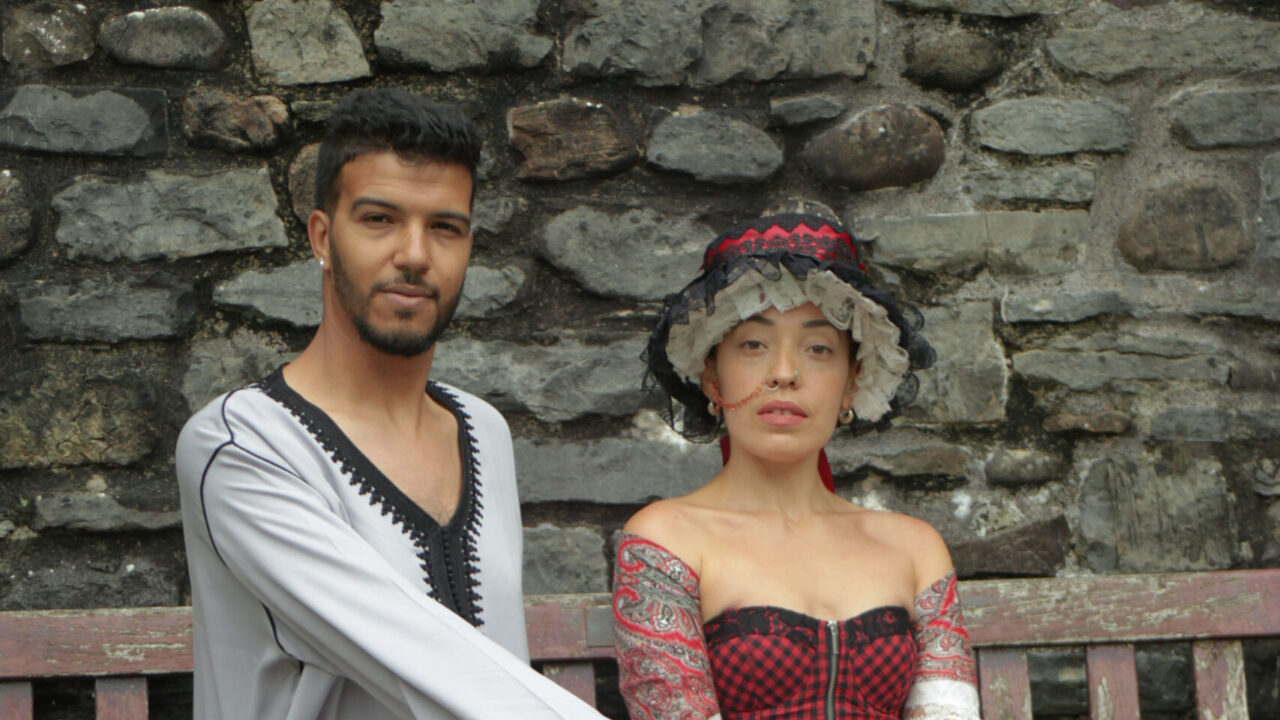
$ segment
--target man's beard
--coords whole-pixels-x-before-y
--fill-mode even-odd
[[[431,349],[446,329],[455,311],[461,295],[461,286],[456,294],[448,298],[441,298],[438,288],[428,285],[422,277],[406,272],[395,280],[375,283],[367,297],[361,297],[359,289],[344,269],[333,236],[330,243],[330,259],[334,280],[335,293],[339,303],[351,318],[361,340],[378,351],[391,355],[406,357],[414,357]],[[436,319],[430,330],[426,332],[407,330],[383,330],[376,328],[369,322],[370,300],[382,288],[396,284],[405,284],[425,289],[430,292],[436,305]],[[400,309],[394,312],[398,318],[407,319],[414,313],[410,310]]]

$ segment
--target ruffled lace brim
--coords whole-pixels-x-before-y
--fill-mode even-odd
[[[757,269],[749,269],[716,294],[714,304],[689,311],[686,322],[672,323],[665,352],[676,372],[688,383],[698,384],[707,355],[737,324],[772,307],[783,313],[810,302],[816,305],[833,325],[849,332],[858,346],[856,358],[861,364],[856,380],[853,408],[857,417],[874,423],[890,412],[890,404],[910,367],[907,351],[897,343],[902,330],[890,319],[886,309],[829,270],[816,271],[800,278],[784,272],[775,277],[766,276]]]

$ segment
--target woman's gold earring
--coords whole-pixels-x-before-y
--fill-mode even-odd
[[[709,400],[707,406],[707,410],[710,415],[714,417],[719,416],[720,412],[720,406],[713,401]]]
[[[842,411],[839,415],[839,422],[844,425],[850,425],[854,419],[854,410],[850,407]]]

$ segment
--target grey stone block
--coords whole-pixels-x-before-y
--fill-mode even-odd
[[[262,378],[290,359],[293,355],[280,341],[269,336],[241,328],[226,337],[201,338],[192,344],[187,369],[183,376],[180,389],[190,411],[194,412],[219,395]]]
[[[53,205],[61,215],[55,239],[67,248],[69,257],[86,257],[103,260],[146,260],[156,258],[177,259],[224,251],[288,246],[288,238],[276,213],[277,202],[267,169],[263,168],[228,170],[206,175],[180,175],[161,170],[148,171],[138,180],[84,176],[54,196]]]
[[[534,33],[539,0],[392,0],[380,3],[381,21],[373,37],[380,57],[394,65],[429,68],[440,71],[536,67],[548,55],[554,44],[553,39]]]
[[[519,477],[521,503],[569,501],[637,504],[688,493],[710,480],[721,468],[720,451],[714,444],[696,445],[677,439],[608,438],[584,441],[565,441],[542,437],[536,440],[516,439],[515,453]]]
[[[515,216],[517,212],[525,209],[527,205],[522,198],[511,196],[496,196],[478,199],[472,211],[471,226],[473,233],[480,234],[497,235],[501,233]]]
[[[836,118],[848,108],[848,102],[839,97],[831,94],[810,94],[798,96],[770,99],[770,121],[773,126],[792,127],[818,121]]]
[[[73,493],[61,493],[36,497],[33,529],[38,530],[53,528],[94,532],[146,531],[178,528],[181,524],[181,514],[178,510],[163,512],[135,510],[121,506],[115,498],[105,493],[77,492]]]
[[[149,156],[166,154],[168,146],[168,132],[165,111],[165,93],[160,90],[129,88],[108,89],[24,85],[0,92],[0,147],[61,153]]]
[[[13,609],[55,609],[89,607],[172,606],[183,604],[182,589],[186,583],[180,552],[171,549],[135,549],[110,557],[102,554],[86,559],[83,550],[77,557],[55,560],[19,570],[21,582],[6,582],[0,595],[0,605]]]
[[[1170,407],[1152,418],[1150,436],[1160,440],[1220,443],[1224,442],[1280,439],[1280,418],[1273,412],[1250,409],[1235,409],[1204,407]]]
[[[24,183],[13,171],[4,168],[0,173],[0,263],[20,255],[31,242],[33,230],[32,204]]]
[[[1272,240],[1280,239],[1280,153],[1274,153],[1262,159],[1261,172],[1262,198],[1259,210],[1260,233],[1262,237]]]
[[[1046,432],[1058,434],[1071,433],[1085,433],[1103,435],[1116,435],[1128,433],[1132,428],[1133,420],[1130,415],[1116,411],[1105,411],[1101,412],[1083,414],[1075,413],[1059,413],[1047,416],[1043,422],[1043,428]]]
[[[859,113],[813,139],[802,151],[802,159],[821,181],[859,191],[910,185],[932,177],[944,161],[945,147],[941,129],[936,120],[917,108],[900,105],[882,105]]]
[[[1107,314],[1128,313],[1132,306],[1118,289],[1087,289],[1022,290],[1007,294],[1001,299],[1001,314],[1004,321],[1009,323],[1042,322],[1072,323],[1091,317]]]
[[[998,532],[982,538],[951,544],[950,551],[957,573],[960,577],[989,576],[1053,576],[1065,563],[1071,539],[1071,532],[1065,516],[1059,515],[1051,519],[1027,523],[1021,526]]]
[[[507,115],[508,140],[523,156],[524,160],[517,172],[519,177],[552,180],[562,180],[616,174],[633,165],[640,155],[635,142],[621,125],[613,112],[606,105],[577,98],[566,97],[509,109]]]
[[[927,215],[903,218],[859,219],[855,224],[859,237],[875,238],[875,259],[877,263],[929,273],[934,272],[967,273],[985,264],[997,273],[1047,275],[1065,273],[1077,268],[1088,231],[1088,213],[1082,210],[1037,212],[1017,211]]]
[[[703,3],[693,0],[601,0],[585,6],[589,11],[588,18],[570,31],[564,42],[562,68],[566,72],[585,77],[635,75],[642,84],[663,85],[679,84],[690,65],[700,57],[702,50],[701,15]]]
[[[100,276],[71,285],[48,283],[30,285],[18,300],[19,318],[30,340],[113,343],[129,339],[161,339],[179,336],[192,321],[194,310],[191,286],[172,277],[157,274],[147,277],[131,277],[118,281]]]
[[[1077,203],[1093,201],[1095,189],[1094,172],[1090,169],[1074,166],[1052,166],[1054,167],[1020,169],[1002,168],[983,170],[966,173],[963,178],[965,189],[976,197],[1006,200],[1032,200]]]
[[[1015,17],[1042,14],[1058,14],[1070,8],[1075,0],[885,0],[889,4],[920,10],[944,10],[967,14],[1001,17]]]
[[[1065,479],[1067,471],[1066,461],[1060,455],[1033,449],[999,448],[987,458],[984,468],[987,479],[991,483],[1016,487],[1030,485],[1037,485],[1052,481]]]
[[[560,422],[594,414],[621,416],[637,412],[641,397],[639,382],[644,370],[639,358],[646,336],[636,334],[602,344],[589,344],[567,337],[553,346],[521,345],[504,341],[481,341],[465,337],[449,338],[438,345],[432,368],[433,377],[482,396],[500,409],[528,412],[544,422]]]
[[[816,78],[835,75],[857,78],[864,77],[875,56],[879,28],[874,0],[814,0],[801,4],[771,0],[735,0],[731,2],[708,3],[702,15],[702,54],[691,75],[693,84],[716,84],[734,80],[764,81],[776,78]]]
[[[1215,460],[1198,460],[1179,472],[1140,453],[1140,457],[1108,455],[1091,463],[1081,486],[1078,527],[1088,567],[1096,572],[1154,572],[1223,569],[1231,566],[1236,534],[1236,519],[1221,466]],[[1214,533],[1206,533],[1203,528],[1216,528]]]
[[[1002,101],[975,112],[971,119],[974,138],[981,145],[1000,151],[1032,155],[1049,155],[1089,151],[1117,151],[1126,149],[1133,142],[1135,131],[1127,111],[1093,102],[1071,101],[1045,97],[1032,97]]]
[[[944,30],[922,32],[911,39],[905,51],[905,76],[924,86],[935,86],[953,90],[967,90],[1000,73],[1005,68],[999,46],[982,34],[957,27],[949,27]]]
[[[679,114],[670,116],[658,124],[648,142],[646,160],[657,168],[689,174],[701,181],[718,184],[732,184],[764,181],[781,167],[783,160],[782,150],[764,131],[722,112],[700,111],[685,115]]]
[[[897,429],[883,433],[865,435],[854,438],[846,434],[838,434],[827,444],[826,451],[834,475],[849,475],[868,468],[882,474],[909,481],[953,480],[968,481],[977,479],[980,475],[980,466],[972,451],[966,447],[949,443],[933,435],[913,430]]]
[[[287,183],[290,196],[290,205],[295,215],[305,226],[308,222],[310,214],[315,207],[315,189],[318,155],[320,143],[311,143],[302,147],[294,157],[289,166]]]
[[[473,263],[466,271],[466,277],[456,314],[457,318],[475,318],[492,316],[508,306],[515,300],[526,280],[526,275],[520,267],[514,265],[492,268],[479,265]]]
[[[87,5],[73,0],[54,0],[20,4],[7,2],[0,12],[0,23],[3,27],[3,58],[16,66],[41,70],[70,64],[86,60],[95,52],[95,29]]]
[[[322,312],[321,271],[314,260],[303,260],[287,266],[262,270],[248,270],[218,285],[214,290],[213,299],[215,304],[227,308],[245,311],[273,320],[280,320],[297,327],[318,327]]]
[[[246,11],[246,23],[250,39],[254,67],[265,80],[283,85],[293,85],[340,82],[368,76],[370,71],[359,37],[348,15],[331,0],[260,0]]]
[[[542,254],[552,264],[571,273],[587,290],[604,296],[655,300],[677,290],[697,271],[706,245],[715,234],[711,229],[697,222],[691,217],[667,216],[650,209],[629,210],[616,215],[581,205],[552,218],[542,232]],[[650,258],[647,262],[637,263],[637,257]]]
[[[1074,390],[1095,390],[1123,381],[1186,381],[1225,385],[1229,378],[1229,368],[1215,357],[1167,358],[1153,355],[1107,351],[1085,352],[1063,352],[1047,350],[1031,350],[1013,355],[1013,368],[1015,373],[1024,377],[1058,383]]]
[[[195,8],[184,6],[172,6],[146,9],[114,16],[103,22],[99,31],[99,41],[107,52],[118,62],[176,69],[214,69],[222,64],[227,47],[226,36],[221,27],[209,15]]]
[[[1280,138],[1280,87],[1241,89],[1190,90],[1182,94],[1172,102],[1173,111],[1172,134],[1185,145],[1194,148],[1208,148],[1230,146],[1250,146],[1268,143]]]
[[[917,373],[920,383],[917,398],[904,414],[908,420],[930,423],[959,424],[976,424],[1004,421],[1008,392],[1009,375],[1002,346],[995,336],[993,310],[988,302],[967,302],[948,307],[921,308],[926,322],[922,332],[936,350],[938,360],[932,368]]]
[[[598,530],[582,527],[559,527],[546,523],[523,530],[523,593],[528,594],[550,594],[608,592],[610,585],[604,538]]]
[[[1141,71],[1201,72],[1215,75],[1258,72],[1280,68],[1280,24],[1224,15],[1212,15],[1193,22],[1154,22],[1136,23],[1126,17],[1083,28],[1062,27],[1056,30],[1045,43],[1051,57],[1069,70],[1090,75],[1109,81],[1130,73]]]
[[[1150,323],[1127,325],[1114,332],[1101,332],[1085,336],[1063,335],[1050,342],[1047,349],[1083,352],[1113,351],[1118,353],[1157,356],[1166,358],[1207,357],[1220,357],[1223,351],[1223,344],[1216,335],[1197,328],[1182,325]]]

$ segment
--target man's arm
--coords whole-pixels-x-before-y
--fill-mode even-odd
[[[228,441],[213,451],[198,478],[183,478],[184,493],[194,493],[207,532],[193,534],[207,540],[233,575],[263,604],[300,647],[283,646],[284,650],[304,661],[353,680],[401,717],[412,718],[445,709],[461,718],[600,718],[592,708],[538,673],[404,579],[324,501],[319,493],[277,460]]]

